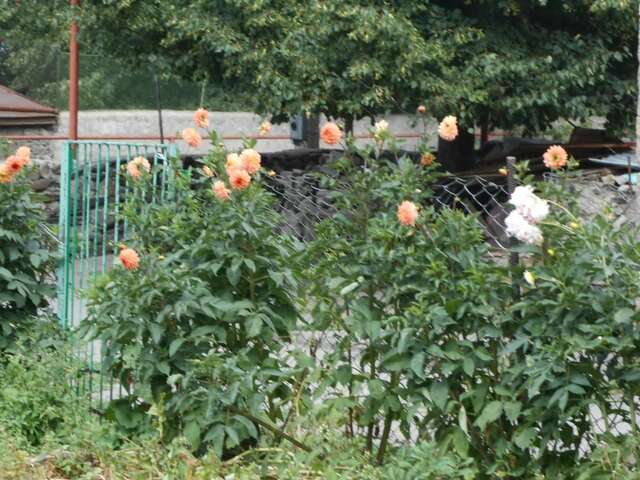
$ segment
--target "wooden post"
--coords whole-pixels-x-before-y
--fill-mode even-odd
[[[69,139],[74,140],[78,140],[78,116],[79,100],[78,89],[79,67],[79,50],[77,41],[78,27],[76,18],[77,8],[79,5],[79,0],[70,0],[70,4],[72,8],[73,17],[70,29],[69,70]]]

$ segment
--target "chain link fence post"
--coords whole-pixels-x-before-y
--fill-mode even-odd
[[[516,162],[516,158],[510,155],[507,159],[507,188],[509,196],[512,195],[516,187],[516,177],[515,179],[516,171],[515,166]],[[519,253],[511,251],[510,254],[510,266],[517,266],[519,263]],[[515,246],[516,242],[514,238],[510,237],[508,244],[510,248],[511,247]]]

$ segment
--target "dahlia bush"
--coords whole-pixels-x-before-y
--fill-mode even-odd
[[[12,346],[18,333],[26,328],[39,310],[45,308],[54,293],[52,274],[55,267],[55,257],[52,251],[52,244],[43,232],[41,225],[45,221],[42,207],[32,189],[27,177],[31,153],[28,147],[19,147],[15,153],[11,154],[7,143],[0,143],[0,158],[5,158],[0,164],[0,352]]]
[[[464,459],[468,478],[571,478],[584,467],[588,479],[607,474],[608,468],[590,463],[589,454],[626,441],[622,432],[638,435],[637,421],[640,369],[640,265],[639,232],[628,226],[614,228],[606,214],[584,221],[563,190],[563,182],[522,185],[512,194],[508,233],[518,239],[513,249],[520,253],[520,264],[514,267],[492,256],[477,219],[452,210],[434,211],[428,204],[428,185],[437,174],[429,162],[412,163],[407,159],[383,160],[382,145],[360,150],[347,138],[347,152],[335,165],[345,176],[326,180],[336,191],[337,214],[322,225],[316,240],[307,252],[309,290],[316,330],[329,331],[336,344],[318,363],[317,377],[326,410],[343,414],[344,429],[349,436],[363,436],[367,450],[380,463],[393,442],[437,442],[440,448]]]
[[[256,441],[264,424],[272,426],[283,420],[286,404],[296,377],[294,369],[287,366],[284,352],[291,343],[290,336],[298,317],[296,292],[298,281],[294,258],[298,246],[292,238],[278,232],[279,218],[272,207],[274,198],[262,188],[261,158],[249,142],[241,152],[226,153],[219,144],[214,131],[209,133],[213,146],[202,167],[184,171],[175,165],[172,171],[173,197],[160,204],[146,204],[151,178],[146,168],[128,169],[135,180],[135,190],[124,210],[133,232],[120,248],[119,264],[91,288],[88,319],[81,328],[88,337],[104,341],[105,368],[118,377],[129,395],[113,403],[108,411],[122,424],[141,422],[151,413],[157,417],[164,439],[185,435],[195,451],[211,448],[221,455]],[[196,112],[195,126],[205,129],[209,121],[205,110]],[[189,140],[197,137],[190,131]]]

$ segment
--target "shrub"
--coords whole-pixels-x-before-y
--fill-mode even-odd
[[[598,217],[586,223],[558,204],[551,204],[551,215],[539,226],[545,242],[540,245],[520,245],[521,265],[513,267],[491,257],[476,219],[453,211],[420,210],[414,227],[402,215],[394,219],[399,203],[408,199],[419,204],[426,198],[419,168],[402,159],[395,165],[382,162],[369,152],[357,152],[369,161],[352,174],[352,188],[341,193],[340,212],[322,228],[312,253],[320,253],[310,261],[318,264],[309,271],[314,283],[316,329],[335,331],[337,346],[324,360],[321,376],[327,386],[337,388],[332,403],[344,413],[347,433],[366,436],[366,447],[382,462],[393,426],[409,440],[432,441],[463,459],[479,478],[510,477],[539,474],[554,478],[571,475],[587,464],[586,453],[603,447],[602,433],[614,435],[616,423],[624,422],[635,436],[638,387],[638,313],[640,256],[637,246],[638,232],[630,228],[613,229],[607,217]],[[543,186],[541,190],[552,198],[562,194],[562,188]],[[352,170],[353,155],[338,161]]]
[[[43,211],[36,195],[32,190],[27,177],[29,159],[25,150],[19,150],[20,155],[7,156],[6,144],[1,144],[0,155],[4,152],[6,159],[0,165],[0,351],[10,348],[15,341],[17,333],[32,319],[39,309],[45,308],[54,292],[51,276],[55,265],[55,257],[51,250],[51,243],[43,232],[41,225],[44,221]]]
[[[407,345],[415,333],[402,316],[425,285],[424,272],[431,264],[435,244],[444,250],[453,249],[470,261],[470,254],[482,244],[480,231],[461,215],[437,216],[433,209],[426,207],[419,210],[415,226],[402,224],[400,220],[411,223],[412,206],[407,202],[408,218],[403,217],[399,206],[405,201],[424,206],[431,193],[428,186],[437,175],[435,165],[414,164],[409,158],[386,158],[381,155],[382,147],[388,145],[394,151],[394,141],[386,129],[371,132],[379,138],[378,148],[357,149],[349,139],[349,152],[333,165],[349,182],[345,189],[339,181],[325,179],[335,192],[336,215],[319,227],[317,240],[309,247],[307,260],[316,330],[334,331],[338,342],[333,350],[324,360],[321,376],[325,384],[345,393],[346,398],[339,396],[337,407],[349,409],[348,432],[353,435],[359,426],[365,433],[367,449],[374,454],[374,432],[381,431],[377,460],[382,462],[392,427],[399,422],[406,432],[410,430],[415,409],[405,403],[419,401],[418,392],[406,393],[404,373],[412,364],[415,369],[423,368],[418,359],[405,363]]]
[[[152,187],[143,161],[128,171],[139,179],[124,212],[134,233],[120,255],[123,263],[96,282],[89,295],[90,309],[82,330],[90,337],[104,341],[105,369],[119,377],[130,396],[111,405],[115,417],[126,423],[153,414],[159,419],[163,438],[167,440],[183,433],[194,449],[212,447],[219,454],[252,442],[259,436],[259,420],[273,422],[283,417],[283,405],[290,393],[292,373],[285,363],[284,351],[291,343],[290,335],[298,317],[296,306],[297,275],[292,259],[297,247],[291,238],[276,233],[279,220],[272,207],[273,198],[260,187],[261,171],[250,177],[244,169],[229,168],[225,175],[225,151],[216,147],[207,159],[206,174],[217,173],[214,178],[191,171],[173,171],[173,198],[160,204],[147,204],[145,194]],[[229,187],[215,182],[227,182],[228,176],[240,188],[250,179],[250,185],[224,193]]]

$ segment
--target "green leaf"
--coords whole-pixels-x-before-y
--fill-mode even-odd
[[[475,425],[481,429],[485,429],[486,425],[495,421],[501,416],[503,407],[502,406],[502,402],[498,401],[492,401],[484,407],[482,412],[475,422]]]
[[[353,282],[348,285],[344,287],[340,290],[340,295],[343,296],[347,295],[352,292],[357,288],[358,288],[359,284],[358,282]]]
[[[614,321],[619,324],[622,323],[627,323],[631,318],[634,314],[633,310],[625,307],[625,308],[620,309],[615,313],[614,317]]]
[[[453,444],[456,451],[463,458],[467,456],[469,448],[469,443],[466,433],[458,429],[455,429],[452,435]]]
[[[509,402],[504,402],[504,411],[507,417],[512,423],[516,423],[520,413],[522,406],[521,402],[513,401]]]
[[[448,384],[445,382],[436,382],[431,385],[430,392],[431,398],[435,405],[443,411],[447,402],[449,393]]]
[[[260,333],[262,329],[263,322],[260,317],[254,316],[256,317],[251,317],[247,319],[246,324],[247,334],[250,338],[257,337]]]
[[[529,447],[533,441],[538,435],[536,430],[532,428],[526,428],[516,432],[513,438],[514,443],[521,449],[525,449]]]
[[[458,424],[462,430],[465,434],[468,434],[468,419],[466,410],[464,406],[465,405],[461,405],[458,414]]]
[[[475,370],[475,364],[472,358],[470,357],[465,357],[463,363],[463,368],[466,374],[471,377],[473,374]]]
[[[183,433],[186,439],[187,439],[194,449],[198,448],[201,442],[201,429],[197,421],[191,420],[186,423]]]
[[[424,366],[425,356],[424,352],[420,352],[415,354],[412,358],[410,362],[410,367],[416,376],[420,378],[425,378]]]
[[[177,338],[172,341],[169,348],[169,356],[173,358],[174,355],[182,345],[185,341],[187,339],[181,338]]]
[[[154,343],[159,344],[162,338],[164,331],[163,327],[160,325],[154,323],[150,323],[149,325],[149,329]]]

